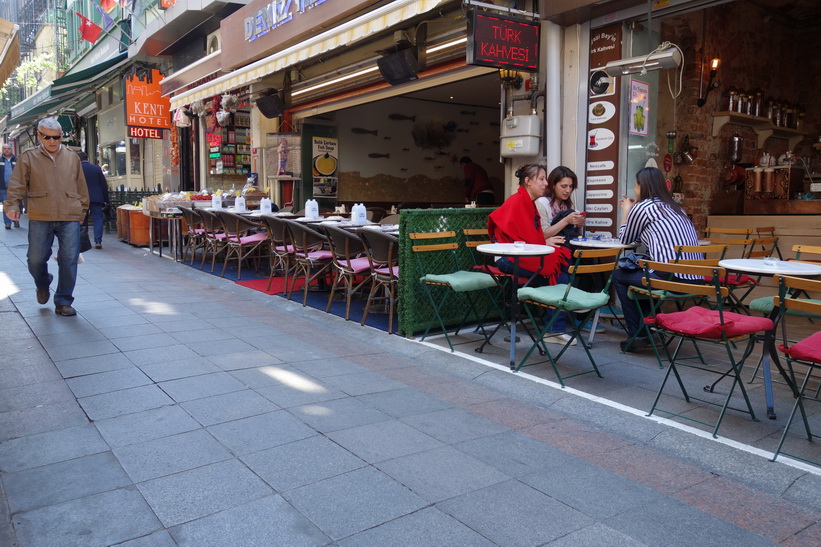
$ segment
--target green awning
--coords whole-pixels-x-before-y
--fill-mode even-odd
[[[90,67],[54,80],[51,85],[52,95],[64,93],[86,87],[92,86],[100,79],[107,76],[112,72],[124,66],[128,61],[128,52],[123,52],[107,60]]]
[[[18,124],[25,124],[37,120],[41,115],[50,113],[57,114],[64,109],[70,106],[75,102],[80,99],[82,92],[67,93],[56,96],[51,96],[51,88],[47,86],[30,97],[25,100],[18,103],[11,108],[10,116],[7,123],[7,127],[11,127]]]

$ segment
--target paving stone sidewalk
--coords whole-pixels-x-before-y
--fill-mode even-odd
[[[821,545],[821,477],[657,422],[391,335],[234,284],[106,238],[103,251],[90,251],[79,268],[75,318],[55,316],[52,305],[38,306],[25,262],[25,228],[0,234],[0,484],[3,494],[0,545],[198,545],[503,545],[683,545]]]

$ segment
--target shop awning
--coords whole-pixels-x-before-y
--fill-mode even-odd
[[[55,96],[51,96],[51,87],[47,86],[25,100],[11,107],[10,117],[7,123],[7,127],[12,127],[19,124],[27,124],[39,118],[44,114],[58,114],[63,110],[79,100],[84,91],[69,92]]]
[[[124,66],[128,61],[128,53],[120,53],[112,58],[80,71],[54,80],[51,85],[52,95],[68,92],[82,88],[94,86],[99,80],[108,76],[112,72]]]
[[[389,29],[416,16],[432,10],[449,0],[397,0],[295,45],[215,79],[193,89],[179,94],[171,98],[171,110],[198,100],[202,100],[258,81],[267,75],[278,72],[286,68],[331,50],[347,46],[372,35]]]
[[[2,87],[8,78],[16,68],[19,62],[20,56],[20,52],[18,30],[18,26],[4,19],[0,18],[0,87]]]

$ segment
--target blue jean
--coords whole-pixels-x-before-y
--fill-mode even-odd
[[[102,243],[104,221],[103,210],[105,203],[93,202],[90,205],[90,214],[93,224],[94,243]]]
[[[0,203],[4,202],[7,198],[7,188],[4,188],[0,189]],[[7,226],[11,225],[12,221],[6,216],[5,209],[5,205],[4,207],[3,216],[3,220],[6,226]]]
[[[518,273],[513,273],[517,271],[512,261],[505,256],[496,261],[496,265],[503,273],[520,277],[530,278],[534,273],[518,267]],[[551,328],[550,333],[566,333],[566,328],[567,314],[561,311],[556,319]],[[548,284],[547,279],[543,276],[537,275],[529,285],[535,287],[544,286]],[[557,278],[557,284],[564,284],[568,282],[571,276],[564,269]],[[554,309],[547,308],[544,322],[548,323],[556,312]]]
[[[76,283],[77,271],[77,263],[80,246],[80,222],[74,221],[38,221],[30,220],[28,230],[29,247],[27,256],[29,271],[33,278],[37,289],[43,290],[48,289],[51,281],[48,269],[48,261],[52,254],[52,246],[56,235],[58,242],[58,282],[54,297],[55,306],[71,305],[74,300],[72,294]]]

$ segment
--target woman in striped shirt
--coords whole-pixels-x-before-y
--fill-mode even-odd
[[[698,245],[698,238],[695,228],[683,209],[673,199],[666,185],[663,173],[658,168],[643,168],[636,174],[635,199],[623,196],[619,203],[623,222],[619,229],[619,239],[624,244],[639,243],[644,245],[653,261],[668,262],[675,260],[674,245]],[[641,286],[642,270],[630,271],[618,268],[613,275],[613,285],[620,301],[626,323],[628,338],[634,335],[639,328],[642,318],[635,303],[628,299],[628,290],[631,285]],[[645,338],[637,338],[630,349],[638,349],[649,346],[649,341]],[[677,281],[693,283],[701,282],[700,278],[693,276],[685,276]],[[681,258],[692,259],[704,258],[698,253],[687,253]],[[626,341],[621,343],[622,351],[626,346]]]

